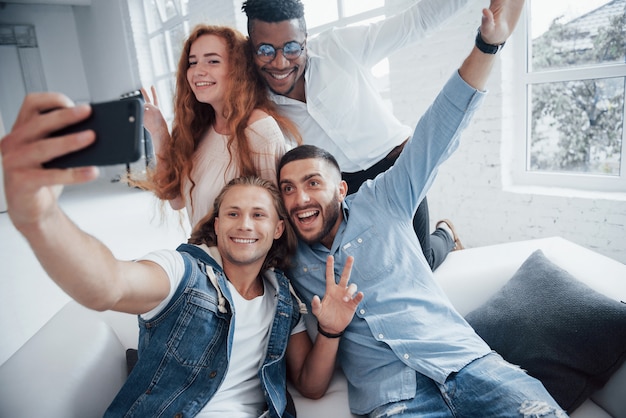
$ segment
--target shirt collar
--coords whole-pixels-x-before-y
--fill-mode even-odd
[[[343,222],[347,222],[349,215],[350,210],[346,200],[345,198],[344,201],[342,203],[343,219],[344,217]]]

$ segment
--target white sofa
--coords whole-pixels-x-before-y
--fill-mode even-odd
[[[100,416],[123,383],[126,376],[125,349],[136,347],[137,324],[134,316],[109,312],[101,313],[90,311],[73,302],[69,302],[7,361],[0,366],[0,417],[10,417],[86,418]],[[502,287],[534,250],[541,249],[548,258],[594,289],[618,301],[626,301],[626,265],[620,263],[561,238],[555,237],[474,248],[452,253],[434,275],[457,309],[464,315],[481,305]],[[626,417],[626,362],[611,378],[602,390],[598,391],[571,415],[575,418]],[[291,389],[299,418],[328,417],[338,418],[355,416],[349,413],[345,378],[338,369],[326,395],[320,400],[303,399],[295,390]]]

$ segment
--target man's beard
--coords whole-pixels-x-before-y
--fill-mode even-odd
[[[320,212],[320,216],[324,215],[324,219],[321,231],[312,237],[308,238],[301,235],[299,230],[296,226],[294,229],[299,239],[309,245],[317,243],[323,240],[331,231],[335,225],[339,217],[341,208],[339,198],[339,194],[335,193],[330,203]]]
[[[266,84],[271,92],[277,95],[282,96],[287,96],[294,90],[297,83],[296,82],[292,83],[290,87],[286,90],[288,91],[281,92],[274,90],[269,83],[266,82]]]

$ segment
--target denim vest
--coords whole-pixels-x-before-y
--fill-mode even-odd
[[[205,251],[193,245],[182,244],[177,249],[183,257],[185,265],[185,273],[169,304],[155,317],[147,321],[139,317],[139,360],[121,389],[106,412],[104,417],[194,417],[205,406],[218,390],[225,376],[228,366],[234,331],[232,301],[223,270]],[[275,271],[274,276],[277,282],[278,300],[265,359],[258,373],[271,417],[292,417],[287,413],[283,415],[286,405],[286,366],[285,353],[291,330],[300,318],[299,301],[291,292],[288,280],[282,272]]]

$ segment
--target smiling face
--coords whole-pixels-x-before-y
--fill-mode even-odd
[[[197,100],[202,103],[211,104],[214,108],[220,107],[224,99],[227,88],[229,65],[229,57],[225,42],[223,39],[215,35],[203,35],[194,41],[191,46],[188,58],[187,80]]]
[[[304,80],[303,76],[306,65],[307,55],[305,42],[307,34],[300,28],[299,21],[295,19],[272,23],[254,19],[250,31],[250,37],[253,47],[255,64],[270,90],[277,94],[286,96],[301,101],[305,101]],[[256,52],[262,44],[272,45],[275,49],[282,48],[286,43],[293,41],[305,46],[305,48],[297,59],[290,60],[286,59],[281,50],[277,50],[275,58],[269,63],[264,62],[256,56]]]
[[[320,242],[328,248],[331,246],[342,219],[341,203],[345,198],[347,190],[346,182],[342,181],[339,173],[324,160],[315,158],[308,158],[290,162],[281,167],[279,186],[284,204],[289,215],[289,219],[300,239],[309,244]]]
[[[229,266],[253,266],[260,269],[275,239],[281,238],[284,228],[284,221],[280,220],[271,195],[267,190],[257,186],[241,185],[235,185],[225,194],[214,224],[218,248],[223,260],[225,269]]]

